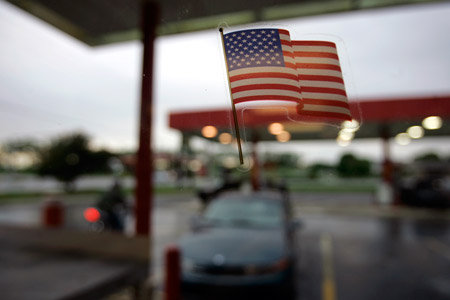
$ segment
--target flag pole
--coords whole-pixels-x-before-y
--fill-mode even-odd
[[[240,164],[243,165],[244,163],[243,158],[243,154],[241,145],[241,141],[239,127],[236,109],[235,106],[231,89],[231,84],[229,76],[229,72],[228,63],[226,57],[226,52],[225,48],[224,39],[223,28],[219,28],[219,29],[221,36],[222,45],[226,68],[227,74],[229,91],[231,99],[233,116],[234,123],[237,142],[239,152]]]

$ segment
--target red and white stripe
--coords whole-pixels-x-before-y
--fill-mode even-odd
[[[252,67],[233,70],[229,72],[230,83],[234,103],[236,104],[248,101],[271,100],[275,100],[288,101],[297,103],[301,103],[301,94],[297,71],[290,37],[288,31],[279,29],[280,38],[282,46],[285,67]]]
[[[303,103],[303,108],[297,112],[304,117],[346,120],[351,120],[351,115],[337,52],[336,46],[333,42],[317,41],[292,41],[296,65],[300,84]]]

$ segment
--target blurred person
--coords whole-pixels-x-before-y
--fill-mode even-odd
[[[124,223],[123,212],[127,207],[124,194],[121,187],[120,182],[116,179],[110,190],[103,194],[97,203],[97,207],[101,210],[105,227],[117,231],[123,231],[124,227]]]

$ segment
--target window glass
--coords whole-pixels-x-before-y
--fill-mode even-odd
[[[205,218],[215,224],[221,224],[233,226],[245,226],[268,227],[282,226],[282,216],[283,212],[282,207],[279,203],[268,201],[259,201],[243,199],[238,201],[225,199],[212,203],[205,212]]]

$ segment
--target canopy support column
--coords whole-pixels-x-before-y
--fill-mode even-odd
[[[143,63],[141,94],[140,120],[139,141],[139,146],[137,155],[136,172],[136,188],[135,192],[136,202],[135,206],[136,226],[136,235],[142,235],[151,236],[151,222],[153,187],[153,183],[152,176],[153,168],[151,144],[152,128],[152,117],[153,65],[154,41],[156,34],[158,7],[156,3],[151,1],[143,1],[141,6],[142,10],[142,21]]]
[[[387,189],[385,197],[388,197],[382,202],[386,202],[389,204],[396,204],[393,177],[393,164],[391,159],[390,144],[390,134],[389,129],[386,125],[381,128],[381,133],[383,152],[383,163],[382,178],[383,184]]]

